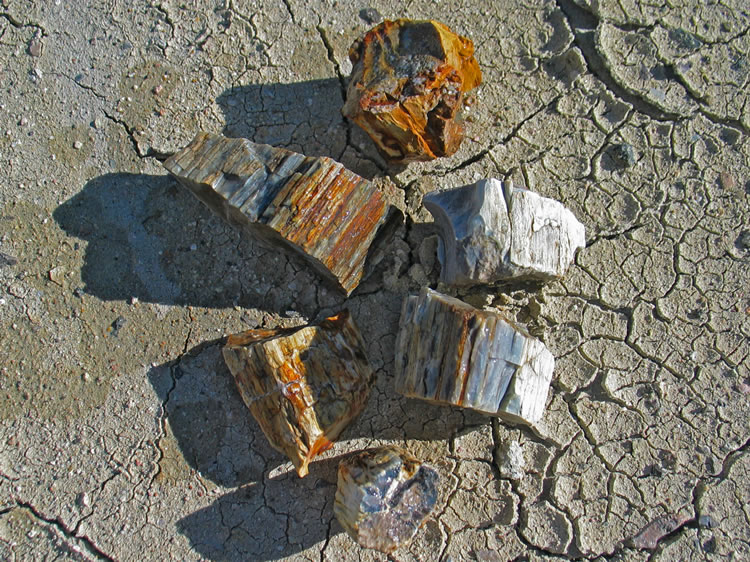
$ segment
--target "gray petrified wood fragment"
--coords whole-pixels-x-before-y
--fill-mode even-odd
[[[441,281],[451,285],[467,285],[492,282],[513,277],[546,279],[563,277],[577,250],[585,246],[585,229],[572,213],[559,202],[525,189],[515,187],[509,182],[504,183],[496,179],[485,179],[466,186],[426,194],[423,200],[425,206],[433,216],[438,227],[441,241],[438,256],[442,266]]]
[[[396,346],[395,367],[396,390],[403,395],[468,408],[516,422],[533,424],[541,420],[554,368],[554,358],[542,342],[532,337],[522,328],[499,313],[479,310],[461,301],[424,287],[419,295],[407,297],[403,304]]]
[[[328,157],[308,157],[288,150],[255,143],[245,139],[232,139],[200,132],[189,146],[169,158],[164,165],[173,176],[211,209],[232,224],[250,232],[270,245],[292,250],[301,254],[325,277],[333,281],[349,295],[361,281],[369,249],[379,229],[386,221],[390,207],[376,186]]]
[[[337,487],[334,506],[334,513],[344,529],[361,546],[388,553],[410,542],[435,506],[438,495],[438,472],[431,467],[421,463],[412,455],[400,448],[392,446],[366,450],[346,459],[339,464]]]

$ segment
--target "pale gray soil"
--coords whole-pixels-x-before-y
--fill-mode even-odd
[[[340,455],[379,443],[400,443],[438,468],[443,481],[437,513],[411,546],[394,554],[396,560],[484,560],[583,558],[642,560],[750,559],[750,173],[750,59],[750,9],[746,1],[646,3],[632,0],[499,2],[157,1],[84,2],[3,0],[0,15],[0,434],[0,560],[165,560],[386,559],[354,545],[331,514]],[[420,195],[489,176],[507,178],[565,203],[587,227],[588,246],[562,281],[544,285],[513,285],[459,294],[474,305],[501,309],[527,325],[556,355],[556,371],[543,423],[536,431],[514,428],[480,415],[399,398],[392,386],[393,349],[401,300],[426,284],[437,288],[435,239]],[[390,176],[400,191],[408,216],[375,272],[347,301],[299,261],[266,250],[224,224],[166,175],[157,156],[184,146],[200,129],[334,157],[365,177]],[[340,116],[350,43],[369,26],[359,13],[370,6],[386,17],[437,18],[473,40],[485,78],[467,115],[468,137],[454,157],[389,171],[367,136]],[[364,413],[302,481],[265,439],[242,403],[219,354],[223,335],[251,327],[302,324],[347,305],[363,333],[379,381]]]

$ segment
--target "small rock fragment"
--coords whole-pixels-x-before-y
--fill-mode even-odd
[[[432,20],[416,20],[400,19],[395,21],[386,20],[367,32],[352,45],[349,55],[353,68],[342,113],[368,133],[384,157],[395,162],[423,161],[451,155],[457,151],[464,135],[463,127],[456,117],[462,105],[464,93],[481,84],[481,72],[474,56],[474,47],[472,41],[456,34],[443,24]]]
[[[643,549],[652,550],[656,549],[660,540],[671,533],[691,519],[690,515],[684,514],[675,514],[671,515],[666,515],[656,518],[648,524],[634,537],[627,542],[628,545],[638,549]]]
[[[344,310],[316,325],[284,329],[254,329],[230,336],[223,351],[225,361],[237,384],[240,394],[273,447],[287,455],[294,465],[300,478],[308,474],[308,464],[315,456],[328,449],[344,429],[362,410],[374,382],[374,373],[366,358],[362,338],[348,312]]]
[[[90,505],[90,500],[89,495],[85,492],[81,492],[83,493],[79,493],[76,499],[76,503],[81,507],[89,507]]]
[[[113,337],[117,337],[120,330],[124,327],[126,323],[126,319],[122,316],[118,316],[112,323],[110,327],[111,334]]]
[[[614,162],[621,168],[625,168],[632,167],[637,161],[634,147],[626,142],[621,144],[613,145],[608,151],[608,153]]]
[[[49,279],[56,284],[60,286],[63,286],[65,274],[65,268],[62,266],[57,266],[49,270],[48,275]]]
[[[438,256],[441,266],[441,281],[450,285],[486,284],[513,277],[547,279],[563,277],[577,250],[585,246],[585,228],[567,208],[557,201],[494,179],[486,179],[466,186],[430,193],[424,196],[423,203],[433,216],[440,233]]]
[[[523,328],[496,312],[478,310],[463,302],[424,287],[419,295],[406,297],[403,305],[396,345],[395,368],[396,390],[402,395],[471,409],[515,422],[534,424],[541,419],[545,405],[554,367],[554,358],[541,341],[530,336]]]
[[[334,507],[336,517],[348,534],[361,546],[389,553],[410,542],[435,506],[438,494],[437,485],[439,477],[437,471],[428,465],[422,464],[409,453],[395,446],[387,446],[361,452],[342,461],[338,470],[338,482]]]
[[[696,35],[681,28],[669,29],[668,35],[669,39],[675,43],[681,49],[692,51],[699,49],[702,45],[702,41]]]
[[[362,20],[371,25],[379,22],[383,19],[381,15],[376,8],[369,7],[361,10],[360,9],[359,16]]]
[[[167,159],[163,165],[176,179],[212,210],[230,223],[249,232],[268,245],[294,251],[305,257],[321,275],[331,280],[349,294],[356,288],[362,278],[368,251],[380,228],[388,221],[389,206],[379,188],[328,157],[309,157],[284,149],[253,143],[245,139],[232,139],[200,132],[188,147]]]
[[[5,253],[0,251],[0,267],[11,266],[18,264],[18,259],[11,255]]]
[[[525,475],[525,460],[522,448],[518,441],[513,440],[507,446],[498,451],[498,467],[501,475],[505,478],[510,478],[514,480],[519,480]]]
[[[40,57],[43,52],[43,43],[41,40],[40,36],[36,35],[32,39],[29,44],[28,51],[31,56],[36,57]]]
[[[722,189],[732,189],[736,187],[736,183],[733,176],[727,172],[721,172],[719,175],[719,181]]]

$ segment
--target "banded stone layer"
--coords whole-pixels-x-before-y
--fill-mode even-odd
[[[424,196],[423,203],[433,216],[439,230],[440,240],[438,256],[442,266],[441,279],[444,283],[456,286],[495,282],[506,278],[535,278],[544,280],[562,277],[573,260],[578,249],[585,247],[585,229],[572,213],[559,202],[532,192],[495,179],[483,179],[474,184],[430,193]]]
[[[395,21],[386,20],[363,35],[350,48],[349,57],[353,65],[346,101],[341,113],[366,131],[386,159],[398,162],[429,160],[455,153],[463,139],[463,126],[456,118],[462,104],[464,93],[481,84],[481,72],[474,56],[473,41],[456,34],[443,24],[435,21],[399,19]]]
[[[362,338],[348,312],[344,310],[337,315],[326,319],[318,325],[289,329],[256,329],[230,336],[223,350],[224,359],[237,384],[240,394],[272,446],[289,457],[301,478],[308,474],[308,464],[317,455],[330,448],[344,429],[363,409],[374,381],[374,373],[366,358]]]
[[[471,409],[512,421],[534,424],[542,418],[554,367],[554,359],[543,343],[532,337],[522,328],[496,312],[479,310],[459,300],[424,287],[419,295],[407,297],[403,303],[396,346],[395,367],[396,390],[402,395]]]
[[[300,253],[325,277],[350,294],[361,281],[368,251],[379,229],[386,221],[389,207],[379,190],[371,183],[328,157],[308,157],[288,150],[255,143],[245,139],[233,139],[201,132],[186,148],[169,158],[164,164],[168,171],[200,200],[228,222],[249,232],[269,245],[282,247]]]
[[[387,446],[361,452],[342,461],[339,466],[337,488],[334,506],[334,513],[346,532],[361,546],[389,553],[411,541],[434,507],[438,496],[438,474],[432,467],[422,464],[409,453],[395,446]]]

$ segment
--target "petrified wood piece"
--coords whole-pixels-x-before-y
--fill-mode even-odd
[[[438,473],[430,466],[422,464],[409,453],[395,446],[388,446],[361,452],[342,461],[338,470],[338,481],[333,512],[345,530],[359,545],[388,553],[409,542],[424,522],[434,507],[437,500]]]
[[[188,146],[165,161],[164,166],[182,184],[211,209],[232,224],[249,232],[270,245],[291,249],[301,254],[324,276],[332,280],[349,295],[361,280],[368,251],[379,229],[386,220],[389,207],[381,193],[373,184],[328,157],[309,157],[284,149],[253,143],[245,139],[232,139],[200,132]]]
[[[474,49],[472,41],[453,32],[445,25],[435,21],[399,19],[395,21],[386,20],[367,32],[351,46],[349,56],[353,66],[345,104],[341,112],[368,133],[385,158],[398,162],[429,160],[455,153],[463,138],[463,126],[456,118],[462,104],[464,93],[481,84],[481,71],[473,55]]]
[[[230,336],[223,350],[224,359],[235,379],[239,392],[273,447],[286,454],[292,462],[301,478],[308,473],[308,463],[318,454],[330,448],[342,431],[363,409],[374,381],[374,373],[367,360],[361,336],[348,312],[344,311],[315,325],[288,329],[255,329]]]
[[[483,179],[473,184],[431,193],[424,196],[423,203],[433,216],[439,229],[440,241],[438,256],[442,266],[441,281],[451,285],[466,285],[492,282],[512,277],[547,279],[563,277],[577,250],[585,246],[585,229],[572,212],[557,201],[495,179]]]
[[[424,287],[419,295],[407,297],[402,308],[399,332],[396,343],[395,370],[396,390],[403,395],[468,408],[516,422],[537,423],[542,416],[554,367],[554,359],[543,343],[532,337],[522,328],[499,313],[479,310],[461,301]]]

